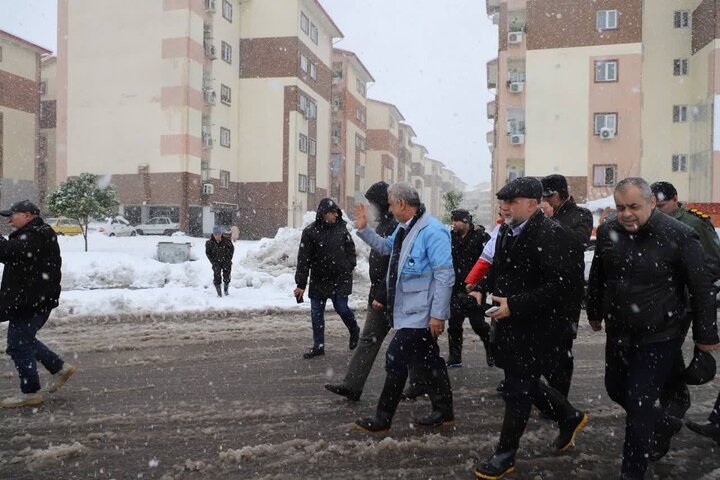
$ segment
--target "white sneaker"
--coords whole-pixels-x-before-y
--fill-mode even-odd
[[[48,393],[54,393],[64,386],[64,385],[69,379],[75,373],[77,369],[76,367],[66,362],[61,370],[53,375],[53,382],[48,388]]]
[[[28,406],[37,405],[43,403],[44,399],[41,393],[37,392],[33,393],[22,393],[16,396],[6,398],[0,402],[0,408],[16,408]]]

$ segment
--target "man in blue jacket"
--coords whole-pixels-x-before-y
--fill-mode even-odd
[[[454,280],[450,235],[448,230],[425,210],[416,191],[407,183],[397,183],[388,188],[390,210],[400,224],[389,238],[383,238],[367,226],[366,206],[359,204],[355,209],[355,224],[358,229],[358,236],[379,253],[391,256],[387,277],[387,304],[395,334],[387,350],[385,384],[374,416],[357,420],[354,425],[361,430],[369,432],[381,432],[389,429],[411,367],[428,371],[432,381],[430,394],[433,410],[430,414],[415,421],[418,426],[436,426],[453,424],[454,420],[452,392],[444,360],[440,356],[436,338],[445,330],[445,321],[450,317],[450,302]]]

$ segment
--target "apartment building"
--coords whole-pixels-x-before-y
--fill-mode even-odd
[[[413,142],[410,146],[410,150],[412,161],[412,173],[411,182],[418,193],[423,203],[427,205],[429,204],[431,196],[431,190],[429,186],[426,189],[426,156],[428,152],[427,148],[422,145]]]
[[[398,180],[412,184],[413,170],[413,152],[412,154],[413,141],[416,137],[416,133],[412,127],[406,123],[402,123],[399,125],[398,140],[398,171],[397,176]]]
[[[487,64],[489,89],[495,91],[497,97],[487,105],[487,115],[495,127],[487,136],[493,155],[493,187],[495,191],[507,181],[522,175],[541,176],[560,172],[568,178],[572,192],[578,201],[609,196],[617,181],[625,177],[640,175],[651,181],[663,179],[675,183],[682,199],[705,201],[720,197],[720,173],[713,167],[715,150],[712,144],[713,106],[718,83],[716,56],[718,40],[717,2],[713,0],[603,0],[588,3],[565,0],[486,0],[488,14],[499,27],[499,55]]]
[[[40,194],[46,187],[39,185],[38,180],[44,181],[44,177],[41,173],[44,166],[41,156],[40,131],[41,127],[40,106],[41,76],[41,65],[43,56],[50,54],[48,50],[9,33],[0,30],[0,205],[6,206],[15,201],[25,198],[38,202],[42,199]]]
[[[331,103],[332,117],[330,167],[330,196],[336,199],[343,209],[352,211],[357,201],[364,201],[364,193],[370,185],[366,178],[367,166],[366,157],[367,131],[367,83],[374,82],[374,78],[355,53],[335,48],[332,57],[332,96]]]
[[[39,85],[40,103],[40,130],[38,138],[38,161],[37,180],[39,200],[43,203],[46,195],[57,187],[59,181],[57,177],[56,146],[57,92],[57,58],[54,54],[41,57],[41,80]]]
[[[397,107],[389,103],[372,99],[367,99],[367,149],[366,156],[367,168],[366,172],[369,185],[379,181],[384,181],[390,184],[398,182],[398,155],[400,123],[405,119]]]

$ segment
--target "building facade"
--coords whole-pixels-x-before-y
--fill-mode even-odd
[[[394,104],[368,98],[367,105],[367,168],[366,172],[369,185],[379,181],[384,181],[390,184],[398,182],[398,162],[400,122],[406,120]]]

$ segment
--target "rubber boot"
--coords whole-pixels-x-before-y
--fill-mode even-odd
[[[462,367],[462,349],[463,343],[462,330],[459,332],[452,332],[448,331],[448,336],[449,354],[446,363],[447,368],[457,368]]]
[[[218,283],[215,287],[217,294],[218,297],[222,297],[222,294],[221,287]]]
[[[225,296],[229,296],[229,283],[225,283],[224,286],[224,292]]]
[[[432,380],[429,378],[428,371],[425,369],[415,367],[411,367],[410,369],[408,386],[403,393],[401,398],[405,400],[414,400],[430,392]]]
[[[415,420],[415,423],[420,426],[434,427],[441,426],[449,426],[454,425],[453,397],[448,373],[446,368],[432,369],[431,374],[433,383],[429,394],[433,410],[429,415]]]
[[[355,421],[354,426],[360,430],[371,433],[377,433],[389,430],[391,425],[392,419],[400,401],[405,382],[406,380],[390,373],[387,373],[383,389],[378,404],[376,414],[372,417],[363,418]]]

